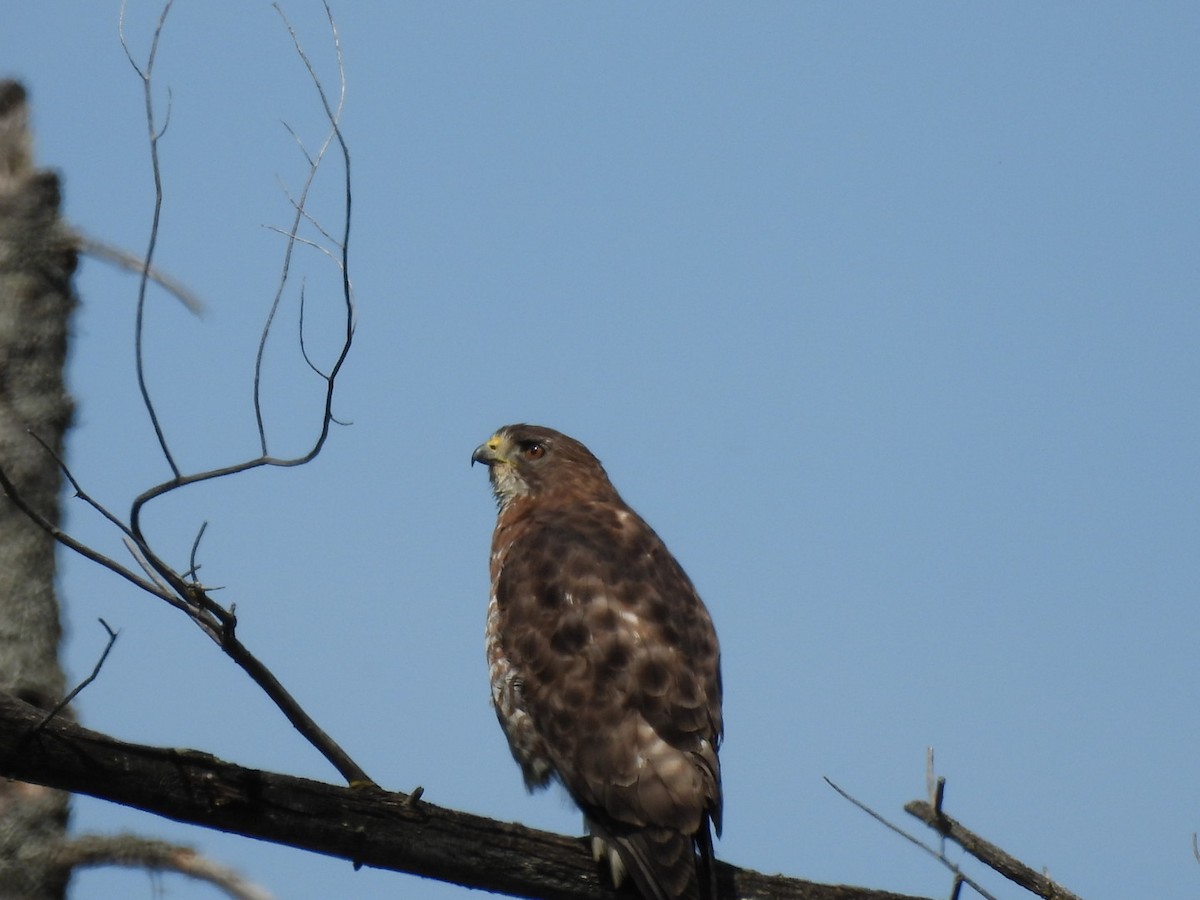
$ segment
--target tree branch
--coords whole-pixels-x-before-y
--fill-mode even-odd
[[[986,900],[997,900],[994,896],[985,890],[982,886],[962,872],[958,866],[946,857],[944,853],[929,846],[900,828],[880,814],[844,790],[827,777],[823,778],[829,786],[842,797],[886,827],[935,858],[950,870],[955,876],[951,893],[952,900],[958,895],[962,884],[966,884]]]
[[[155,197],[152,220],[147,248],[143,257],[144,263],[140,276],[136,309],[135,340],[136,371],[138,383],[144,406],[150,419],[163,455],[174,476],[178,478],[182,473],[172,454],[147,385],[144,361],[144,324],[147,290],[158,240],[163,200],[163,189],[159,159],[158,144],[166,130],[170,117],[170,94],[168,89],[168,111],[162,127],[157,127],[153,96],[153,71],[159,44],[173,0],[166,0],[159,18],[144,67],[138,65],[126,40],[124,29],[125,6],[122,2],[119,19],[119,33],[122,46],[130,63],[142,82]]]
[[[191,289],[177,279],[153,266],[147,267],[143,259],[122,248],[85,234],[76,229],[74,235],[80,252],[114,266],[140,275],[144,274],[177,299],[194,315],[199,316],[204,312],[204,303]]]
[[[88,834],[63,841],[48,850],[47,854],[53,864],[71,870],[89,867],[112,866],[140,868],[152,871],[170,871],[214,885],[235,900],[272,900],[272,895],[261,887],[252,883],[233,870],[201,855],[191,848],[127,833],[115,834]]]
[[[913,801],[905,805],[904,810],[919,819],[943,836],[960,845],[965,851],[1018,885],[1047,900],[1082,900],[1078,896],[1022,863],[998,847],[975,834],[956,820],[924,801]]]
[[[108,634],[109,638],[90,675],[78,684],[43,717],[43,725],[61,713],[74,699],[79,693],[96,680],[118,636],[118,632],[114,632],[103,618],[97,619]]]
[[[557,835],[434,806],[409,795],[334,786],[302,778],[244,768],[198,751],[130,744],[84,728],[60,718],[35,731],[42,713],[12,696],[0,693],[0,774],[105,799],[177,820],[344,859],[359,865],[405,872],[483,890],[545,900],[612,900],[614,892],[600,876],[585,840]],[[919,900],[894,893],[847,886],[824,885],[778,876],[769,876],[721,863],[717,865],[722,897],[755,900]]]
[[[159,17],[144,66],[138,63],[124,35],[124,5],[120,17],[121,44],[142,83],[155,189],[155,204],[149,244],[141,263],[135,326],[136,368],[141,397],[173,477],[142,492],[133,502],[126,523],[84,491],[54,449],[43,444],[79,496],[123,534],[130,552],[146,574],[146,578],[66,534],[16,487],[0,459],[0,494],[7,495],[18,509],[58,542],[118,574],[151,595],[186,613],[192,621],[259,685],[305,739],[315,747],[354,786],[373,786],[372,780],[327,733],[320,728],[266,666],[237,638],[235,610],[219,605],[196,578],[198,565],[194,543],[187,570],[183,573],[160,557],[141,528],[141,510],[151,500],[184,487],[269,466],[289,467],[307,464],[320,453],[336,420],[332,409],[337,376],[347,359],[353,339],[355,315],[348,266],[351,203],[350,156],[340,125],[345,95],[345,75],[340,42],[331,11],[325,4],[337,66],[339,90],[332,103],[291,25],[283,18],[296,52],[312,80],[327,121],[327,131],[317,154],[306,154],[310,167],[299,198],[289,198],[293,209],[279,284],[261,339],[255,368],[254,403],[262,456],[202,472],[185,473],[176,462],[147,386],[143,356],[147,280],[153,277],[153,262],[163,195],[157,145],[167,126],[157,124],[153,101],[153,66],[172,1],[166,0]],[[315,221],[305,206],[321,163],[333,147],[342,158],[344,217],[335,263],[339,270],[345,329],[337,354],[327,373],[320,372],[301,341],[301,356],[324,381],[321,424],[313,443],[298,457],[282,458],[268,455],[260,398],[260,382],[263,348],[287,283],[292,252],[297,243],[308,243],[297,234],[302,223]],[[10,153],[19,162],[25,151]]]

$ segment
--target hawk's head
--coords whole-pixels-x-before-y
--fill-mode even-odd
[[[488,466],[491,483],[498,503],[502,508],[517,497],[545,496],[553,491],[594,496],[599,492],[612,492],[613,488],[600,462],[583,444],[550,428],[524,424],[514,424],[502,427],[487,441],[476,448],[471,457],[472,463],[479,462]]]

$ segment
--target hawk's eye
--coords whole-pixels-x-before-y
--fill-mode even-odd
[[[534,442],[526,444],[523,448],[523,454],[526,459],[531,460],[537,460],[544,456],[545,452],[544,445]]]

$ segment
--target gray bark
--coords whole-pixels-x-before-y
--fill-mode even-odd
[[[65,432],[72,418],[72,403],[65,390],[63,370],[67,349],[68,320],[75,302],[70,280],[76,264],[75,244],[59,217],[60,193],[57,175],[33,170],[24,88],[14,81],[0,81],[0,462],[27,501],[54,523],[58,523],[61,476],[55,459],[29,435],[34,433],[61,457]],[[64,694],[64,676],[58,661],[61,628],[55,584],[55,542],[33,524],[6,498],[0,495],[0,688],[41,709],[50,709]],[[14,780],[0,782],[0,900],[63,900],[70,871],[45,861],[44,849],[63,840],[68,820],[68,793]]]

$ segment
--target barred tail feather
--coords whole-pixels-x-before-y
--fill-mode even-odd
[[[620,888],[627,878],[632,880],[644,900],[719,900],[716,866],[710,822],[706,816],[697,835],[688,835],[672,828],[652,827],[637,828],[609,821],[601,823],[596,816],[585,816],[585,827],[592,835],[592,853],[597,862],[607,864],[614,886]]]
[[[615,837],[615,845],[631,877],[646,900],[699,900],[701,895],[697,877],[697,864],[692,838],[672,829],[658,828],[645,828]]]

